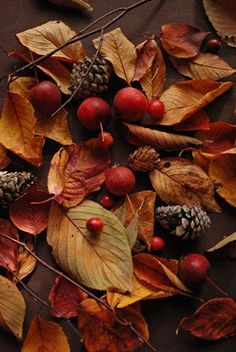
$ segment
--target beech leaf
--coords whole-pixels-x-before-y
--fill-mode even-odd
[[[47,228],[48,222],[48,217],[50,205],[50,201],[45,202],[50,198],[48,194],[34,187],[27,189],[27,192],[13,202],[10,206],[9,212],[10,218],[16,227],[23,231],[33,235],[37,235]],[[34,202],[44,202],[39,204],[31,204]]]
[[[24,342],[22,347],[21,352],[38,352],[42,351],[53,352],[70,352],[70,349],[68,341],[61,327],[57,323],[43,319],[37,314],[31,322],[29,330],[26,338]]]
[[[53,250],[53,255],[57,262],[67,273],[86,286],[99,290],[114,289],[118,290],[122,292],[132,290],[132,261],[128,238],[125,229],[115,215],[98,204],[92,201],[86,200],[81,204],[66,211],[54,201],[52,204],[49,219],[47,239],[49,244]],[[99,217],[103,220],[104,224],[102,232],[96,236],[86,229],[86,220],[94,216]]]
[[[176,131],[183,131],[202,130],[209,130],[210,126],[209,118],[207,113],[203,110],[199,110],[189,117],[188,119],[181,122],[177,124],[172,126]]]
[[[0,326],[9,331],[15,335],[17,339],[21,339],[26,309],[25,301],[22,295],[18,289],[15,284],[6,278],[0,275]]]
[[[135,65],[137,56],[135,47],[127,38],[123,33],[120,28],[117,28],[104,35],[100,52],[103,57],[112,63],[115,72],[117,76],[125,80],[129,85],[134,77],[135,69]],[[96,50],[99,46],[100,42],[100,38],[95,38],[93,41]]]
[[[231,255],[231,248],[233,248],[232,244],[233,245],[235,245],[236,237],[236,232],[235,232],[230,235],[225,237],[215,245],[208,249],[207,250],[206,252],[209,253],[216,253],[222,250],[227,249],[227,251],[229,255],[229,257],[234,257],[234,255]]]
[[[32,164],[36,166],[40,166],[42,159],[42,149],[44,141],[43,137],[34,137],[34,129],[36,121],[34,114],[34,110],[31,104],[23,97],[17,94],[10,92],[4,104],[0,121],[0,143],[17,155],[21,157]]]
[[[19,245],[18,260],[18,269],[16,275],[19,281],[20,280],[21,280],[28,276],[34,269],[36,267],[37,261],[24,247],[20,246]],[[27,237],[27,238],[23,241],[28,248],[29,249],[33,252],[34,252],[34,247],[32,239]],[[17,278],[13,278],[14,281],[17,281]]]
[[[77,34],[72,30],[66,24],[59,20],[57,21],[50,21],[41,25],[24,31],[16,34],[17,37],[21,44],[33,52],[39,55],[44,55],[49,53],[53,50],[57,48],[66,41],[70,39]],[[71,44],[60,50],[51,57],[67,61],[72,61],[76,62],[82,59],[86,56],[85,51],[83,45],[80,41],[74,42],[76,43]]]
[[[13,81],[9,84],[9,92],[17,94],[29,100],[29,93],[30,89],[34,87],[36,84],[37,83],[35,78],[33,77],[19,77]]]
[[[97,352],[101,351],[118,352],[130,352],[142,345],[143,342],[134,334],[129,325],[122,324],[115,318],[114,313],[92,299],[87,299],[80,304],[80,308],[78,316],[78,325],[82,335],[85,347],[88,352]],[[141,314],[131,307],[128,307],[119,311],[119,316],[129,321],[132,325],[145,340],[148,340],[149,336],[148,327],[146,322]]]
[[[187,147],[197,145],[195,146],[199,146],[202,144],[201,140],[197,139],[193,137],[160,131],[144,127],[126,123],[123,123],[123,129],[124,135],[127,141],[132,144],[138,146],[144,146],[149,145],[159,150],[170,150],[181,149]]]
[[[208,32],[204,32],[195,27],[187,24],[175,23],[170,23],[162,25],[161,30],[161,37],[160,35],[161,44],[166,51],[171,55],[178,58],[189,58],[193,57],[197,55],[200,49],[203,40],[207,36]]]
[[[18,244],[12,241],[5,238],[0,235],[0,266],[7,270],[9,269],[10,272],[14,272],[17,270],[18,266]],[[19,237],[18,232],[14,225],[9,221],[5,219],[0,219],[0,234],[5,235],[13,239],[18,240],[19,240]]]
[[[154,189],[164,202],[168,204],[193,205],[202,206],[212,212],[219,212],[220,208],[214,198],[214,184],[204,171],[200,167],[185,159],[179,158],[165,158],[158,164],[158,168],[150,172],[150,178]]]
[[[205,303],[192,315],[188,317],[182,319],[179,325],[177,332],[181,329],[188,331],[194,336],[205,340],[212,341],[218,340],[225,337],[230,336],[234,336],[236,333],[236,304],[233,299],[229,298],[215,298],[210,300]]]
[[[0,170],[1,170],[7,167],[11,161],[7,154],[7,151],[5,147],[1,144],[0,145]]]
[[[165,111],[164,116],[158,123],[161,125],[173,125],[183,121],[201,109],[212,101],[219,96],[231,88],[233,84],[232,82],[225,82],[223,83],[210,80],[190,80],[176,83],[164,92],[160,98],[165,105]]]
[[[81,0],[49,0],[50,2],[59,6],[73,8],[88,11],[92,11],[93,9],[89,4],[87,1]]]
[[[53,157],[51,161],[51,165],[48,176],[48,187],[49,193],[55,194],[57,201],[67,207],[72,207],[78,205],[86,196],[95,191],[99,190],[105,179],[105,174],[111,160],[111,155],[109,151],[103,147],[100,138],[94,138],[82,142],[61,148]]]
[[[195,79],[203,79],[218,80],[229,76],[235,73],[236,70],[231,67],[225,60],[218,56],[210,53],[199,53],[196,57],[188,59],[179,59],[172,57],[171,61],[175,67],[178,71],[180,73],[185,76]]]

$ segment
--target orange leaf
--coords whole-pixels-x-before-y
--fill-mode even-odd
[[[182,131],[201,130],[209,130],[209,118],[207,113],[203,110],[199,110],[189,117],[188,119],[181,122],[177,124],[172,126],[176,131]]]
[[[7,150],[5,149],[3,145],[0,144],[0,170],[1,170],[8,166],[11,161],[7,154]]]
[[[192,315],[188,317],[182,319],[179,325],[177,332],[181,329],[188,331],[194,336],[205,340],[212,341],[218,340],[225,337],[230,336],[236,335],[236,303],[230,298],[217,298],[209,300],[205,303]]]
[[[208,104],[216,98],[228,90],[233,86],[233,82],[226,82],[222,83],[209,80],[191,80],[187,81],[179,82],[173,85],[168,89],[164,92],[160,99],[165,105],[165,111],[164,116],[161,120],[156,122],[157,124],[164,125],[174,125],[183,121],[188,118]]]
[[[46,202],[49,198],[48,194],[33,187],[28,189],[26,193],[13,202],[10,206],[9,213],[11,220],[19,229],[23,231],[31,234],[36,235],[40,233],[47,228],[48,222],[48,217],[50,206],[50,201]],[[32,204],[32,202],[43,202],[42,204]]]
[[[162,25],[161,30],[161,35],[160,39],[163,47],[169,54],[179,58],[188,58],[193,57],[197,55],[200,49],[203,40],[209,32],[204,32],[190,25],[178,23],[170,23]]]
[[[18,266],[18,244],[11,241],[1,236],[0,237],[0,266],[7,270],[9,268],[10,273],[11,272],[15,272],[17,270]],[[0,219],[0,233],[14,239],[19,240],[19,236],[17,230],[13,224],[9,221],[4,219]]]
[[[36,84],[37,83],[35,78],[33,77],[18,77],[18,78],[11,82],[9,86],[9,91],[12,93],[14,93],[23,97],[29,100],[29,93],[30,89],[34,87]]]
[[[26,30],[17,34],[16,35],[22,45],[26,47],[33,52],[39,55],[44,55],[59,47],[62,44],[76,35],[76,33],[72,30],[66,24],[59,20],[60,21],[50,21],[40,26]],[[86,56],[84,48],[81,42],[77,41],[76,43],[71,44],[60,50],[56,53],[52,55],[52,57],[63,60],[68,61],[72,61],[76,62],[82,59]]]
[[[156,54],[157,46],[156,40],[152,37],[137,45],[139,46],[136,47],[137,57],[135,70],[135,74],[133,80],[134,81],[139,81],[151,68]]]
[[[21,352],[38,352],[42,351],[53,352],[70,352],[70,348],[67,339],[60,326],[52,321],[48,321],[43,319],[37,314],[32,321],[29,329],[28,334],[24,342],[22,347]]]
[[[10,150],[14,153],[36,166],[40,166],[42,159],[42,149],[44,141],[43,137],[34,137],[34,128],[36,121],[34,114],[34,110],[31,104],[23,97],[14,93],[10,93],[4,104],[2,114],[0,121],[0,143]]]
[[[80,304],[80,308],[78,316],[78,324],[84,341],[85,347],[88,352],[97,352],[101,351],[118,352],[130,352],[142,345],[142,341],[135,335],[128,325],[121,324],[118,320],[116,320],[113,312],[100,305],[94,299],[87,299]],[[119,317],[124,318],[130,322],[143,338],[147,340],[149,337],[148,328],[147,324],[141,314],[131,307],[119,310]]]
[[[29,275],[34,269],[36,267],[37,261],[24,247],[20,246],[19,245],[18,260],[18,269],[16,275],[19,280],[21,280]],[[28,237],[22,241],[32,252],[34,251],[34,247],[32,239]],[[17,282],[17,280],[14,276],[13,280]]]
[[[64,147],[57,152],[52,159],[48,177],[48,186],[49,192],[56,195],[56,200],[66,207],[72,207],[77,205],[89,194],[99,189],[105,180],[105,172],[111,161],[111,156],[109,151],[103,147],[99,138],[95,138],[87,141]]]

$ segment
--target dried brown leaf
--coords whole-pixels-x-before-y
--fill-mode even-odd
[[[33,77],[19,77],[13,81],[9,84],[9,92],[17,94],[29,100],[29,93],[30,89],[34,87],[36,84],[37,83],[35,78]]]
[[[2,267],[10,272],[14,272],[17,270],[18,266],[18,244],[1,236],[0,237],[0,267]],[[0,234],[2,234],[11,238],[15,240],[19,240],[19,237],[18,232],[15,226],[9,221],[5,219],[0,219]]]
[[[207,254],[210,253],[216,254],[219,252],[225,251],[228,255],[228,256],[232,258],[236,256],[232,255],[234,251],[233,250],[234,246],[235,248],[236,240],[236,232],[235,232],[230,235],[226,236],[216,244],[210,248],[206,250]]]
[[[94,10],[93,9],[87,1],[83,0],[49,0],[50,2],[59,6],[73,8],[81,10],[90,11]]]
[[[32,273],[32,272],[36,266],[37,262],[36,258],[31,255],[25,248],[20,246],[19,248],[18,259],[18,270],[16,274],[18,280],[21,280],[28,276],[28,275]],[[33,242],[31,238],[28,237],[23,241],[28,248],[29,249],[33,252],[34,251],[34,247]],[[17,281],[17,280],[14,276],[13,280]]]
[[[156,40],[152,37],[137,45],[139,46],[136,47],[137,57],[135,70],[135,74],[133,80],[134,81],[139,81],[151,68],[156,54],[157,46]]]
[[[7,154],[7,151],[5,147],[1,144],[0,145],[0,170],[4,169],[5,168],[9,165],[11,161]]]

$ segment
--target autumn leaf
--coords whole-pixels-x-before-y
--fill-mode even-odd
[[[120,207],[113,212],[114,214],[119,220],[125,228],[126,232],[130,247],[132,250],[136,243],[138,234],[138,225],[139,227],[138,218],[138,213],[132,215],[134,215],[131,221],[127,224],[125,220],[126,220],[126,214],[127,212],[126,207],[126,203],[123,203]]]
[[[48,222],[48,217],[50,205],[50,201],[46,202],[50,197],[48,194],[34,187],[31,187],[20,197],[13,202],[10,206],[9,212],[10,218],[16,227],[23,231],[33,235],[37,235],[47,228]],[[34,202],[42,204],[31,204]]]
[[[53,250],[53,255],[57,262],[67,273],[86,286],[99,290],[114,289],[118,290],[122,292],[132,290],[132,259],[128,240],[125,229],[115,215],[98,204],[92,201],[86,200],[81,204],[66,211],[55,202],[52,203],[49,219],[47,238],[49,244]],[[103,220],[104,224],[102,232],[96,236],[89,231],[86,226],[86,220],[94,216],[99,217]]]
[[[161,160],[156,169],[150,172],[150,178],[154,189],[164,202],[168,204],[193,205],[202,206],[213,212],[219,212],[220,208],[214,199],[214,184],[202,169],[188,160],[180,158],[166,158]]]
[[[188,59],[179,59],[172,57],[171,60],[172,63],[178,71],[180,73],[185,76],[189,77],[193,79],[201,79],[218,80],[230,76],[236,72],[236,70],[231,67],[225,60],[217,55],[214,55],[210,53],[199,53],[196,57]]]
[[[12,241],[5,238],[0,235],[0,266],[7,270],[11,272],[15,272],[17,270],[18,266],[18,244],[13,242]],[[0,234],[4,235],[16,240],[19,240],[19,236],[17,230],[13,224],[9,221],[5,219],[0,219]]]
[[[6,278],[0,275],[0,326],[9,331],[15,335],[17,339],[21,339],[26,309],[25,301],[22,295],[16,286],[16,285]]]
[[[199,52],[202,42],[208,33],[202,31],[197,28],[187,24],[175,23],[168,23],[161,26],[161,37],[160,35],[161,44],[166,51],[171,55],[178,58],[190,58],[196,56]]]
[[[137,57],[135,68],[135,74],[133,78],[133,81],[138,81],[151,69],[156,53],[157,47],[157,43],[154,37],[153,36],[141,43],[136,47]]]
[[[57,201],[67,207],[72,207],[78,205],[86,196],[95,191],[99,190],[105,179],[105,173],[111,161],[111,155],[109,151],[103,147],[99,138],[94,138],[89,140],[61,148],[54,156],[51,161],[51,165],[48,176],[48,187],[49,193],[55,194]]]
[[[53,50],[57,48],[66,41],[70,39],[77,34],[72,30],[66,24],[59,20],[55,21],[50,21],[40,26],[35,27],[16,34],[17,37],[21,44],[33,52],[39,55],[45,55],[49,53]],[[56,53],[51,56],[61,60],[76,62],[82,59],[86,56],[85,51],[83,45],[80,41],[76,41],[76,42],[67,46],[60,50]]]
[[[0,143],[0,170],[1,170],[7,167],[11,161],[7,154],[7,152],[6,148],[2,145]]]
[[[122,324],[115,318],[114,313],[92,299],[87,299],[80,304],[80,308],[78,316],[78,325],[82,335],[85,347],[88,352],[97,352],[101,351],[118,352],[129,352],[142,345],[142,341],[135,335],[128,325]],[[128,307],[119,311],[119,317],[124,318],[132,324],[132,325],[145,340],[148,340],[149,336],[147,324],[141,314],[131,307]]]
[[[123,79],[130,85],[131,82],[134,76],[136,60],[137,56],[135,47],[127,38],[123,33],[120,28],[117,28],[106,34],[105,34],[102,42],[102,46],[100,50],[100,54],[106,59],[112,63],[115,72],[117,76]],[[96,50],[99,46],[100,42],[100,38],[95,38],[93,41]]]
[[[36,121],[34,114],[34,110],[31,104],[23,97],[17,94],[10,92],[4,104],[0,121],[0,143],[13,152],[27,161],[36,166],[40,166],[42,159],[42,149],[44,141],[43,137],[34,137],[34,128]]]
[[[209,168],[209,176],[216,186],[216,192],[227,202],[232,206],[236,207],[236,191],[235,193],[236,185],[236,154],[226,154],[218,158],[210,161]]]
[[[29,92],[36,84],[37,83],[35,78],[33,77],[18,77],[18,78],[12,81],[9,85],[9,91],[12,93],[14,93],[23,97],[28,100],[29,100]]]
[[[209,80],[190,80],[176,83],[164,92],[160,98],[165,105],[165,110],[164,117],[157,122],[161,125],[174,125],[181,122],[189,117],[201,109],[212,101],[219,96],[228,90],[233,86],[233,82],[226,82],[222,83]]]
[[[235,47],[236,45],[236,15],[235,0],[217,0],[219,1],[211,0],[203,0],[204,7],[207,15],[214,28],[215,28],[220,37],[230,46]]]
[[[42,351],[53,352],[70,352],[70,349],[68,341],[61,327],[57,323],[43,319],[37,314],[31,322],[29,330],[26,338],[24,342],[22,347],[21,352],[38,352]]]
[[[181,122],[177,124],[172,126],[176,131],[183,131],[202,130],[209,130],[210,126],[209,118],[207,113],[203,110],[199,110],[189,117],[188,119]]]
[[[226,236],[220,241],[216,244],[210,248],[206,250],[206,252],[211,254],[212,253],[217,253],[221,251],[226,249],[228,253],[228,256],[232,258],[235,256],[233,255],[231,255],[231,247],[232,249],[234,244],[235,246],[236,236],[236,232],[235,232],[230,235]]]
[[[72,318],[77,316],[78,312],[78,307],[81,301],[87,298],[88,296],[86,293],[62,277],[58,276],[56,279],[54,284],[51,290],[48,298],[51,304],[52,309],[51,314],[55,317],[60,317],[68,319]]]
[[[24,247],[20,246],[19,245],[18,254],[18,269],[16,273],[16,277],[13,278],[14,281],[21,280],[28,276],[28,275],[32,273],[32,272],[36,266],[37,262],[36,258],[29,253]],[[30,251],[34,252],[34,247],[32,239],[27,237],[27,238],[22,241],[27,247]]]
[[[192,315],[188,317],[182,319],[179,325],[177,332],[177,334],[179,329],[191,332],[190,333],[194,336],[205,340],[212,341],[218,340],[225,337],[232,336],[236,335],[236,303],[230,298],[215,298],[210,300],[205,303]]]
[[[153,147],[159,150],[171,150],[180,149],[194,145],[198,146],[202,144],[200,140],[192,137],[170,133],[165,132],[152,129],[136,125],[125,123],[123,123],[123,134],[127,141],[132,144],[138,146],[144,146],[148,145]]]
[[[59,6],[73,8],[88,11],[92,11],[93,9],[87,1],[81,0],[49,0],[50,2]]]

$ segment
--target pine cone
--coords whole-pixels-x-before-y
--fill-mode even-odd
[[[210,227],[211,223],[210,219],[206,212],[197,206],[185,205],[181,206],[177,205],[175,206],[161,206],[156,209],[156,218],[159,223],[172,234],[183,239],[194,239],[197,237],[199,237],[204,230]]]
[[[80,98],[87,98],[87,97],[100,95],[108,89],[108,84],[111,74],[111,67],[106,60],[99,56],[98,55],[87,76],[75,97]],[[73,93],[80,84],[88,69],[93,59],[89,58],[85,58],[85,59],[77,64],[74,64],[71,75],[71,85],[70,89]]]
[[[157,165],[160,161],[159,155],[157,152],[153,147],[149,146],[144,146],[146,147],[141,147],[134,151],[129,157],[129,164],[130,168],[134,171],[143,171],[141,172],[149,171],[153,170]]]
[[[10,203],[21,195],[32,185],[36,182],[36,177],[29,172],[14,172],[0,171],[0,207],[3,208],[8,208],[9,203]]]

